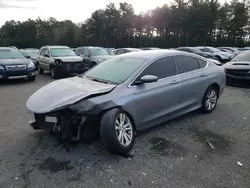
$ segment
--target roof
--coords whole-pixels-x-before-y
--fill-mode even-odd
[[[160,49],[158,50],[151,50],[147,51],[141,50],[143,51],[138,51],[134,52],[126,53],[119,55],[119,57],[127,57],[142,58],[153,59],[151,60],[158,58],[162,56],[173,55],[184,55],[196,57],[201,58],[200,56],[193,54],[189,54],[191,53],[176,50]]]
[[[17,50],[17,49],[10,47],[0,47],[0,50],[13,50],[11,51],[16,50]]]
[[[47,45],[49,46],[43,46],[40,48],[47,48],[45,47],[50,48],[70,48],[67,46],[51,46]]]
[[[101,48],[105,49],[103,47],[93,46],[80,46],[82,47],[78,47],[77,49],[84,48]]]

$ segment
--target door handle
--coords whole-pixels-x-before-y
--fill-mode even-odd
[[[208,75],[206,73],[202,73],[200,76],[200,77],[204,77]]]
[[[181,81],[179,80],[172,80],[174,81],[170,82],[171,85],[176,84],[177,84]]]

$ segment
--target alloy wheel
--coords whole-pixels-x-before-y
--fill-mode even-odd
[[[207,94],[206,103],[206,108],[210,111],[215,108],[217,101],[217,92],[215,90],[211,89]]]
[[[117,117],[115,123],[115,129],[118,140],[119,141],[121,145],[126,146],[130,145],[133,139],[133,129],[132,124],[129,118],[126,114],[122,113],[120,113]]]

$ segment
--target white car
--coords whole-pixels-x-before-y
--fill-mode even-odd
[[[231,60],[234,56],[233,54],[226,52],[224,52],[218,49],[213,47],[202,46],[197,48],[199,49],[203,52],[209,55],[214,55],[214,57],[216,57],[221,63],[225,63]]]

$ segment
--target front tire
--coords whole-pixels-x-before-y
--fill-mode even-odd
[[[30,76],[29,78],[28,76],[28,81],[35,81],[36,77],[37,76]]]
[[[51,66],[50,69],[50,73],[52,78],[56,79],[60,78],[60,75],[57,67],[53,66]]]
[[[133,146],[135,137],[135,130],[134,125],[131,119],[128,115],[128,114],[121,110],[121,109],[116,108],[108,111],[103,115],[101,120],[100,127],[100,133],[102,141],[106,148],[112,153],[123,155],[128,155]]]
[[[202,102],[202,110],[204,113],[208,113],[212,112],[215,108],[217,104],[218,98],[218,93],[219,93],[218,89],[214,86],[210,86],[206,91],[203,97]]]

